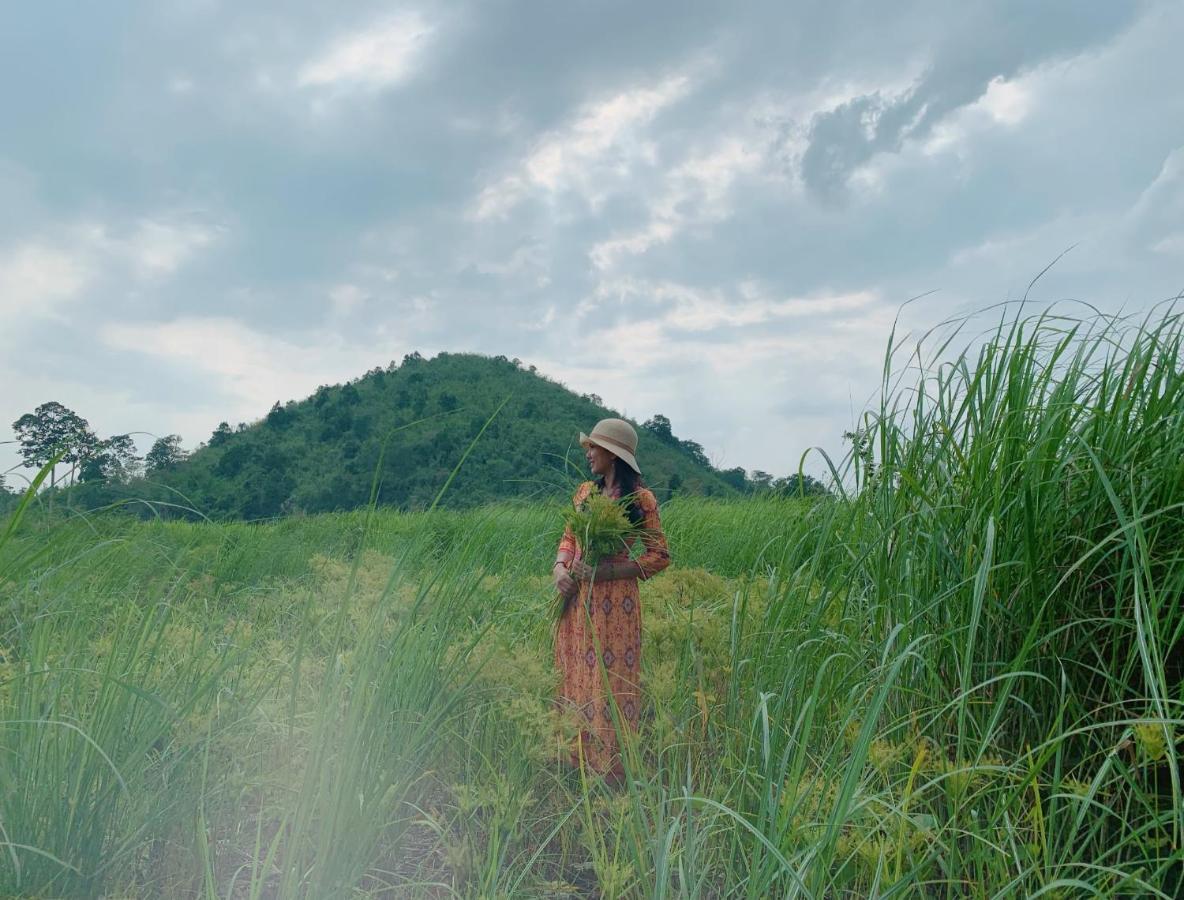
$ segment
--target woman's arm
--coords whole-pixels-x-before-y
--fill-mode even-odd
[[[553,582],[556,589],[565,597],[569,598],[577,592],[578,585],[572,576],[572,566],[580,564],[576,557],[578,547],[570,528],[565,528],[564,534],[560,541],[552,571]]]
[[[638,502],[644,514],[643,526],[645,530],[643,536],[645,552],[633,562],[640,569],[638,577],[644,580],[668,567],[671,561],[666,538],[661,523],[656,498],[650,490],[641,490],[638,496]]]
[[[560,540],[552,570],[552,578],[557,589],[565,596],[570,596],[579,589],[573,577],[573,567],[581,565],[578,558],[580,554],[578,544],[569,526],[565,528],[564,533]],[[577,490],[573,498],[573,504],[578,504],[588,495],[589,483],[583,483]]]

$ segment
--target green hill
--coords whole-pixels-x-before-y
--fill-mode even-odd
[[[442,353],[430,360],[410,353],[401,364],[374,370],[347,384],[321,387],[309,398],[275,405],[262,421],[233,428],[225,423],[183,463],[153,473],[147,481],[124,485],[122,493],[180,502],[212,517],[251,519],[356,508],[369,502],[376,478],[378,504],[412,509],[430,506],[469,446],[473,447],[440,503],[453,506],[473,506],[494,500],[561,492],[584,473],[583,451],[576,442],[580,430],[589,431],[598,419],[621,414],[605,407],[595,395],[580,395],[514,360],[470,354]],[[648,428],[638,424],[639,454],[647,482],[663,499],[676,492],[728,496],[738,490],[725,473],[714,470],[698,444],[674,437],[665,418],[656,415]]]

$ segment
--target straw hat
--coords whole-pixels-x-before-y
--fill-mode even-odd
[[[581,432],[579,438],[580,445],[586,448],[591,444],[599,446],[625,461],[639,476],[641,472],[635,457],[637,446],[637,436],[633,427],[627,421],[617,418],[608,418],[600,421],[595,425],[590,435]]]

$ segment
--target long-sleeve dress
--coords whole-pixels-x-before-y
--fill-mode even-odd
[[[558,624],[555,647],[555,661],[561,676],[560,703],[574,711],[582,727],[572,751],[573,762],[579,765],[580,757],[593,770],[619,779],[623,775],[618,736],[605,686],[605,675],[622,724],[635,731],[640,711],[641,615],[637,577],[610,580],[581,581],[577,599],[569,602]],[[666,540],[660,522],[656,498],[648,489],[639,488],[635,499],[644,516],[644,551],[635,559],[645,579],[667,567],[670,561]],[[581,550],[571,530],[567,529],[559,544],[557,559],[568,564],[581,557]],[[582,483],[572,499],[576,507],[597,487],[591,481]],[[627,550],[606,560],[621,563],[631,557]]]

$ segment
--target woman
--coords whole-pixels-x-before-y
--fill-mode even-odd
[[[596,489],[615,499],[627,498],[627,512],[632,522],[645,530],[644,551],[634,560],[628,550],[602,560],[594,569],[582,561],[580,548],[569,527],[559,545],[553,572],[555,587],[568,602],[557,628],[555,659],[561,676],[560,701],[580,717],[581,730],[571,756],[577,765],[582,762],[611,781],[620,781],[623,771],[613,705],[622,727],[636,729],[641,703],[639,686],[641,626],[638,582],[667,567],[670,561],[654,495],[644,485],[636,458],[637,432],[624,420],[612,418],[599,421],[590,435],[579,435],[590,470],[597,480],[581,483],[572,500],[577,506]]]

